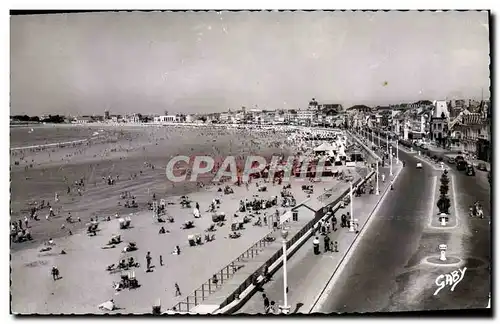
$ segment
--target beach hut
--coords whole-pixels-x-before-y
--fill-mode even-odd
[[[327,154],[330,152],[336,151],[335,150],[336,148],[330,144],[326,143],[323,143],[314,149],[314,153],[317,155],[322,154]]]

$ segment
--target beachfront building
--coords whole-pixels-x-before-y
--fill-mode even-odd
[[[72,122],[72,123],[79,124],[83,124],[92,123],[93,121],[93,120],[92,116],[78,116],[80,117],[75,117]]]
[[[323,103],[325,104],[321,104],[321,110],[327,114],[328,115],[334,115],[342,113],[344,110],[342,105],[341,104],[331,103]]]
[[[315,98],[311,98],[313,99],[309,102],[308,109],[309,110],[319,110],[321,106],[318,103]]]
[[[154,122],[157,123],[172,123],[177,122],[177,116],[175,115],[161,115],[163,116],[158,116],[154,117]]]
[[[125,122],[130,123],[140,123],[141,121],[141,114],[137,113],[133,113],[135,114],[127,115],[125,118]]]
[[[297,110],[297,114],[296,117],[299,123],[309,123],[313,121],[315,114],[316,113],[312,110]]]
[[[449,135],[449,127],[448,129],[449,121],[449,113],[448,106],[446,101],[434,101],[434,108],[430,120],[430,140],[435,142],[439,146],[445,146],[447,142]]]
[[[242,123],[245,117],[245,113],[244,112],[240,112],[238,113],[237,113],[232,116],[231,117],[231,123],[235,124],[239,124]]]
[[[491,162],[492,155],[491,134],[491,115],[487,106],[486,109],[477,113],[469,113],[462,114],[458,120],[453,122],[450,124],[457,135],[457,137],[461,150],[476,155],[478,160],[482,160],[487,162]]]
[[[231,114],[226,112],[227,113],[221,113],[219,116],[219,121],[225,123],[229,121],[230,121],[231,117]]]

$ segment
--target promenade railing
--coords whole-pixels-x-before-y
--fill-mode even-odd
[[[212,294],[216,291],[237,272],[245,266],[241,264],[244,261],[252,259],[260,254],[266,246],[268,246],[274,242],[274,240],[269,240],[269,235],[273,233],[271,230],[265,237],[259,240],[234,260],[224,267],[219,271],[212,275],[212,277],[204,283],[192,293],[187,296],[185,300],[179,302],[174,306],[174,310],[180,312],[189,312],[194,307],[200,304]]]

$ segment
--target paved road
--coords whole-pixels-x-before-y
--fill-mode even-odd
[[[359,246],[354,256],[346,266],[333,290],[321,307],[320,312],[368,312],[471,308],[478,307],[483,308],[487,305],[490,288],[490,276],[487,268],[477,268],[478,260],[466,259],[472,257],[490,261],[490,229],[488,220],[471,219],[465,216],[468,205],[478,198],[484,202],[489,202],[488,186],[474,178],[452,171],[455,176],[458,207],[465,214],[463,227],[451,233],[430,231],[426,228],[429,212],[429,202],[433,191],[431,178],[435,175],[433,170],[425,164],[423,170],[417,170],[414,166],[417,160],[400,150],[399,156],[407,165],[399,177],[395,191],[391,192]],[[437,252],[437,245],[442,242],[457,242],[461,248],[460,256],[467,260],[466,266],[470,269],[452,293],[448,288],[441,291],[437,296],[432,296],[436,288],[434,281],[438,275],[457,268],[438,268],[419,264],[422,259]],[[490,211],[489,204],[484,203],[485,214],[489,219]]]

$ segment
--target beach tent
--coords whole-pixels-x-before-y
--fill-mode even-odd
[[[322,143],[322,144],[315,148],[314,151],[317,152],[324,152],[328,150],[329,146],[327,143]]]
[[[322,143],[322,144],[315,148],[314,150],[316,153],[323,152],[333,151],[336,150],[336,147],[330,144],[326,143]]]

